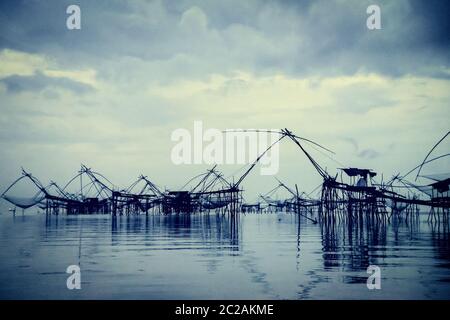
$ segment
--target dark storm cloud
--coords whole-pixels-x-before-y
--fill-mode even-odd
[[[416,0],[411,2],[411,6],[413,12],[412,16],[418,21],[423,28],[423,32],[422,45],[428,45],[432,48],[441,48],[447,51],[450,47],[450,1],[435,0],[423,1]]]
[[[376,72],[393,76],[408,74],[418,74],[445,77],[446,73],[440,69],[450,67],[449,46],[449,23],[447,19],[449,6],[447,1],[315,1],[191,1],[75,1],[80,5],[82,14],[82,30],[70,31],[65,28],[66,7],[74,1],[3,1],[0,5],[0,47],[35,53],[44,53],[57,59],[60,65],[84,66],[97,65],[100,77],[110,74],[108,61],[115,61],[121,57],[134,57],[148,61],[167,61],[178,56],[186,56],[186,70],[222,73],[237,69],[260,73],[277,71],[297,75],[321,75],[352,74],[359,71]],[[366,27],[366,7],[372,3],[380,4],[382,16],[382,30],[369,31]],[[188,17],[187,22],[193,24],[201,22],[201,13],[206,17],[206,30],[189,29],[190,26],[180,24],[184,13],[195,6],[199,9]],[[187,75],[181,71],[179,76]]]
[[[448,43],[434,43],[429,40],[437,33],[448,33],[447,23],[436,11],[436,3],[432,3],[428,6],[423,6],[423,11],[414,10],[414,5],[408,1],[346,1],[340,2],[316,1],[304,11],[299,12],[299,18],[305,22],[300,25],[307,37],[305,46],[301,49],[305,57],[296,64],[297,71],[312,73],[319,70],[334,74],[351,74],[358,71],[375,72],[393,76],[399,76],[412,73],[429,75],[432,67],[441,66],[449,67]],[[366,10],[367,6],[374,3],[378,4],[381,9],[382,30],[369,31],[366,27]],[[435,20],[433,28],[429,27],[428,19]],[[425,11],[428,15],[427,19],[422,19]]]

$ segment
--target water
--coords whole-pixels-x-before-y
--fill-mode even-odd
[[[238,221],[216,216],[125,216],[114,219],[107,215],[83,216],[50,216],[25,213],[25,215],[4,213],[0,215],[0,298],[5,299],[270,299],[450,299],[450,245],[448,228],[427,223],[425,215],[417,223],[393,222],[389,224],[359,225],[332,224],[327,227],[302,219],[299,224],[294,214],[260,214],[242,215]],[[68,290],[66,267],[75,264],[81,267],[81,290]],[[368,290],[366,285],[368,265],[378,265],[381,269],[381,290]]]

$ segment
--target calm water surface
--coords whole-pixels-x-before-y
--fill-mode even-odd
[[[174,216],[124,216],[113,219],[107,215],[83,216],[47,216],[25,212],[25,215],[4,213],[0,215],[0,299],[273,299],[450,299],[450,245],[448,228],[427,223],[425,214],[417,223],[393,222],[386,224],[362,225],[333,224],[325,226],[301,219],[300,224],[294,214],[260,214],[242,215],[235,223],[228,218],[214,215]],[[66,268],[74,263],[81,266],[82,290],[68,290],[66,286],[67,277]],[[372,264],[381,267],[381,290],[367,290],[367,267]]]

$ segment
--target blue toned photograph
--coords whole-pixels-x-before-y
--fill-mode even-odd
[[[82,0],[0,1],[0,302],[14,300],[135,300],[166,301],[165,310],[178,319],[257,315],[284,318],[282,301],[325,300],[430,300],[450,301],[450,1],[436,0]]]

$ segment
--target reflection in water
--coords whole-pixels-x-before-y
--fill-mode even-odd
[[[421,259],[429,256],[420,257],[423,250],[427,254],[432,253],[438,268],[443,267],[447,270],[438,270],[446,275],[438,281],[447,283],[450,279],[448,269],[450,265],[449,226],[430,222],[425,224],[426,230],[421,231],[422,220],[419,215],[408,220],[393,217],[392,220],[382,219],[377,219],[368,215],[359,217],[355,219],[350,217],[344,220],[336,219],[324,219],[321,224],[321,230],[323,249],[323,259],[324,269],[339,269],[350,274],[343,277],[343,282],[354,283],[366,283],[367,277],[362,275],[369,265],[387,266],[398,266],[399,270],[404,267],[419,267],[418,273],[424,274],[428,272],[426,268],[422,269],[424,260]],[[448,299],[450,292],[450,286],[442,289]],[[416,279],[412,278],[408,281],[427,281],[427,278],[417,277]],[[395,259],[400,262],[394,263],[385,263]],[[354,271],[361,271],[360,275],[354,276]],[[401,264],[402,258],[410,258]],[[418,256],[414,256],[414,251],[418,252]],[[431,246],[424,248],[423,245]],[[433,298],[444,298],[437,296]],[[428,299],[430,296],[425,295]],[[429,253],[426,249],[430,249]]]
[[[0,298],[52,298],[75,299],[95,298],[148,299],[300,299],[358,298],[369,299],[450,298],[450,257],[449,226],[426,221],[426,215],[404,220],[393,217],[389,220],[367,216],[347,218],[329,216],[316,224],[295,214],[187,215],[165,215],[118,216],[114,218],[106,215],[82,216],[48,216],[42,215],[0,216]],[[82,290],[68,291],[65,285],[67,277],[65,270],[71,263],[80,265],[82,272]],[[370,291],[366,286],[368,265],[378,265],[382,271],[382,290]]]
[[[194,216],[187,214],[179,214],[164,216],[160,215],[124,216],[111,217],[111,245],[120,245],[122,237],[124,234],[133,236],[152,233],[152,237],[158,236],[171,237],[174,239],[184,239],[197,238],[204,243],[213,242],[218,243],[227,244],[231,250],[239,251],[239,216],[232,217],[215,215],[204,215]]]
[[[346,221],[331,219],[322,221],[321,226],[322,242],[323,246],[324,268],[341,267],[347,270],[354,270],[365,271],[370,264],[377,264],[378,260],[370,261],[369,256],[369,247],[374,248],[382,248],[378,255],[382,258],[384,249],[387,243],[387,225],[385,220],[378,220],[367,217],[361,217],[357,219],[349,217]],[[396,236],[398,232],[394,232]]]

